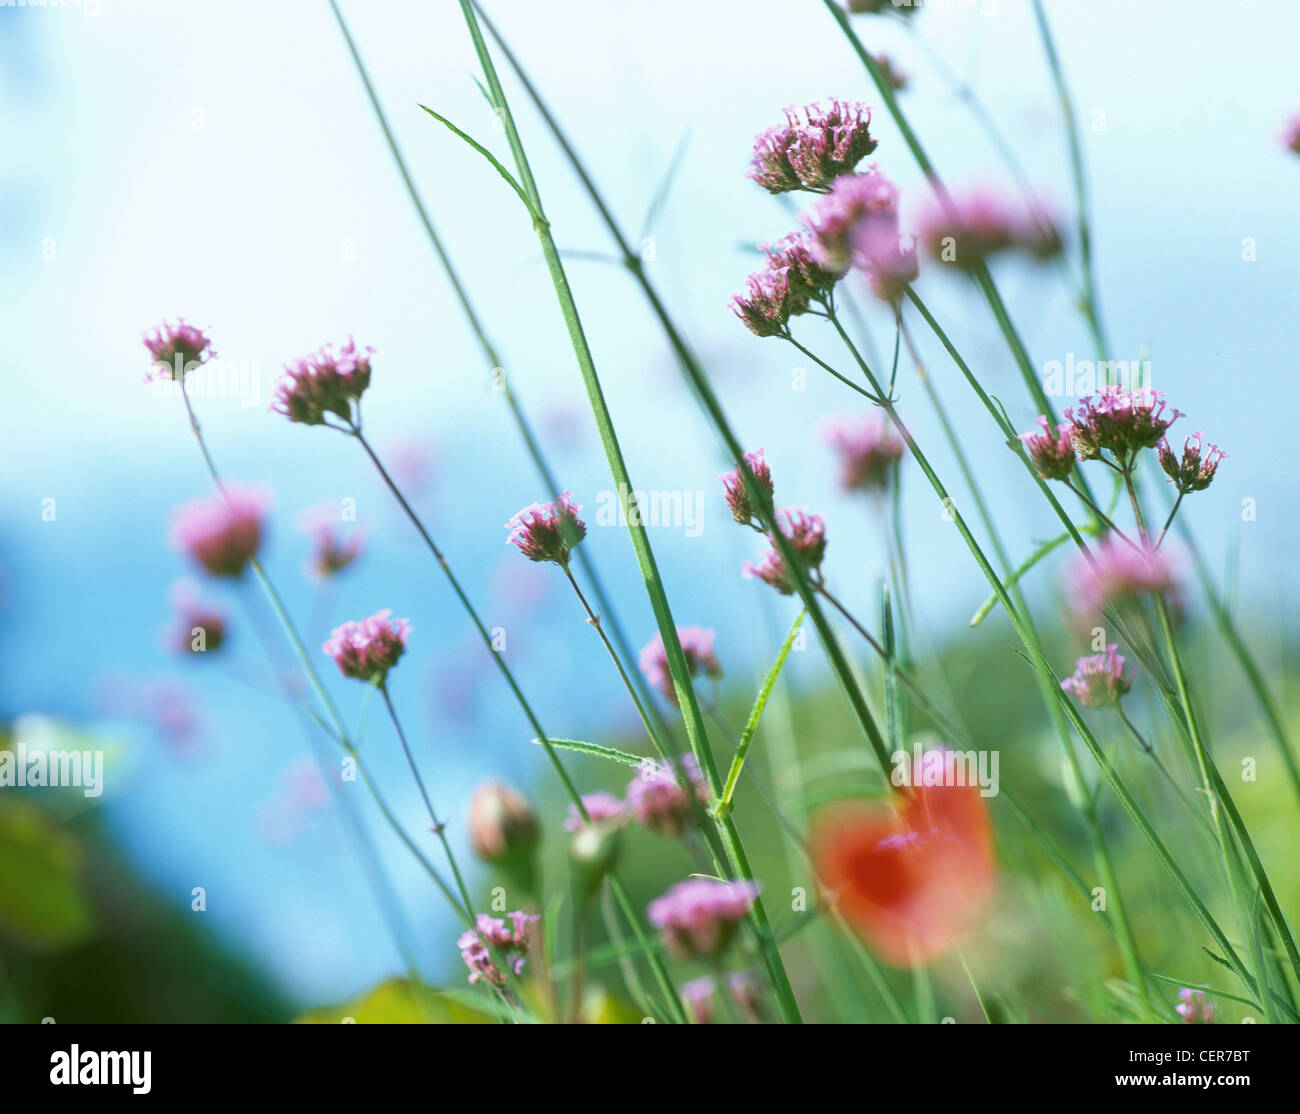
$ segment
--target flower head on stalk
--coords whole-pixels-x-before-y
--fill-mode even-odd
[[[508,965],[515,975],[521,975],[524,969],[533,932],[540,919],[538,915],[516,911],[508,915],[509,921],[484,914],[478,914],[476,931],[468,931],[459,938],[458,945],[462,958],[470,970],[469,981],[472,984],[483,980],[493,986],[504,986],[508,976],[496,966],[492,953],[493,948]]]
[[[758,885],[750,881],[721,881],[705,878],[692,878],[678,884],[649,904],[648,915],[651,923],[660,933],[666,947],[680,958],[711,959],[721,955],[734,937],[737,925],[749,912],[758,894]]]
[[[800,230],[787,234],[772,244],[760,244],[759,248],[766,255],[769,269],[785,273],[792,297],[797,300],[802,299],[805,310],[808,302],[824,302],[844,273],[844,268],[826,268],[814,255],[811,238],[806,231]],[[803,309],[794,309],[791,314],[803,313]]]
[[[284,373],[276,384],[274,397],[270,409],[287,417],[290,421],[310,425],[329,424],[326,417],[332,414],[353,426],[359,424],[359,402],[370,383],[372,348],[358,349],[353,339],[349,339],[336,353],[333,345],[327,344],[316,352],[285,365]]]
[[[704,976],[685,983],[681,985],[681,999],[694,1024],[710,1024],[716,1012],[718,985],[712,976]],[[762,1021],[761,998],[761,987],[754,975],[748,972],[733,972],[726,977],[726,991],[734,1007],[748,1020]]]
[[[623,825],[627,816],[627,807],[624,802],[610,793],[604,791],[582,795],[581,800],[592,824]],[[565,830],[576,832],[586,823],[582,818],[576,806],[570,804],[568,810],[568,815],[564,823]]]
[[[784,337],[788,335],[788,324],[790,317],[803,313],[808,307],[808,298],[792,287],[788,270],[767,267],[747,277],[745,289],[732,297],[730,304],[737,317],[758,337]]]
[[[187,555],[212,576],[234,578],[242,576],[250,560],[256,556],[262,542],[264,518],[270,503],[269,493],[262,487],[228,486],[218,495],[196,499],[183,505],[174,512],[170,528],[172,546]]]
[[[505,864],[531,858],[540,840],[540,831],[536,814],[526,799],[515,788],[494,780],[482,783],[471,797],[468,826],[471,846],[478,857],[486,862]]]
[[[904,443],[894,433],[885,417],[876,411],[852,420],[832,419],[823,424],[822,438],[838,452],[841,466],[841,485],[845,491],[879,494],[886,490],[905,449]]]
[[[874,246],[878,252],[892,230],[896,235],[898,223],[898,192],[888,178],[873,165],[862,173],[844,176],[835,181],[827,196],[818,200],[811,212],[802,218],[811,235],[809,248],[813,259],[828,271],[843,271],[852,266],[865,268],[864,248]],[[868,244],[867,229],[873,230]]]
[[[168,644],[179,653],[193,655],[218,651],[225,642],[228,623],[226,612],[217,605],[206,602],[199,595],[196,585],[187,580],[176,582],[172,589],[170,598],[177,613],[176,624],[168,636]]]
[[[1166,553],[1144,544],[1135,545],[1108,535],[1092,550],[1092,562],[1081,554],[1070,567],[1067,584],[1072,608],[1080,619],[1091,618],[1107,604],[1122,606],[1130,604],[1142,596],[1171,592],[1176,586],[1172,564]]]
[[[1189,988],[1183,988],[1178,991],[1179,1003],[1174,1007],[1184,1024],[1209,1024],[1213,1022],[1215,1011],[1213,1003],[1209,1002],[1203,990]]]
[[[572,549],[586,536],[586,526],[577,514],[582,508],[572,500],[571,493],[566,491],[555,501],[542,504],[535,503],[521,510],[505,524],[510,533],[506,544],[513,544],[532,562],[552,562],[567,569]]]
[[[1075,454],[1072,437],[1074,427],[1069,421],[1062,422],[1054,427],[1046,416],[1040,416],[1037,420],[1041,430],[1019,434],[1018,438],[1023,444],[1038,475],[1045,480],[1067,480],[1075,465]]]
[[[951,264],[967,271],[974,270],[995,254],[1009,250],[1022,251],[1037,259],[1046,259],[1060,252],[1062,245],[1055,223],[1042,205],[1034,203],[1028,213],[1010,204],[999,195],[989,191],[977,191],[958,198],[934,199],[921,218],[919,239],[929,255],[938,262]]]
[[[737,523],[759,529],[759,509],[753,505],[741,470],[737,468],[719,477],[723,486],[725,499],[734,519]],[[774,489],[770,469],[764,458],[765,449],[743,453],[743,459],[757,486],[765,495],[767,502],[771,502]]]
[[[1106,707],[1114,705],[1131,689],[1132,679],[1124,674],[1125,657],[1117,653],[1116,644],[1109,644],[1103,653],[1081,657],[1077,660],[1074,674],[1061,682],[1061,689],[1072,694],[1086,707]]]
[[[397,664],[404,651],[411,624],[405,619],[392,620],[390,609],[384,609],[365,619],[346,622],[332,631],[331,638],[323,644],[322,651],[333,659],[344,676],[382,685],[389,670]]]
[[[1077,408],[1066,408],[1064,415],[1072,424],[1072,441],[1079,460],[1097,459],[1103,451],[1110,451],[1123,465],[1138,451],[1155,446],[1174,422],[1184,414],[1174,408],[1167,412],[1163,393],[1150,387],[1126,388],[1111,384],[1102,388],[1094,395],[1082,400]]]
[[[1203,432],[1193,432],[1185,441],[1181,457],[1176,456],[1170,446],[1166,437],[1162,437],[1157,446],[1157,454],[1160,465],[1176,486],[1180,494],[1204,490],[1213,480],[1219,464],[1227,455],[1217,445],[1211,444],[1203,456]]]
[[[777,524],[782,534],[793,548],[804,570],[812,577],[818,578],[826,547],[825,525],[822,517],[802,509],[786,508],[776,513]],[[783,595],[793,594],[795,587],[791,572],[769,533],[771,547],[758,566],[746,562],[742,568],[742,575],[747,578],[759,579],[775,588]]]
[[[688,790],[693,791],[699,803],[708,803],[708,789],[694,756],[686,753],[679,761],[680,773],[669,764],[648,759],[643,762],[637,776],[629,783],[626,793],[626,811],[634,820],[658,834],[673,838],[681,835],[691,819],[692,806]]]
[[[833,99],[824,105],[819,102],[800,107],[785,108],[785,123],[764,130],[755,138],[751,169],[746,175],[773,195],[796,190],[825,192],[838,176],[852,172],[861,160],[875,150],[877,142],[869,133],[870,109],[863,104]]]
[[[327,503],[316,508],[302,513],[298,519],[299,528],[311,538],[313,543],[313,552],[308,566],[313,576],[320,580],[327,580],[351,566],[365,549],[366,536],[356,528],[345,536],[338,528],[338,511],[332,504]]]
[[[184,318],[179,318],[173,323],[164,321],[151,332],[143,334],[143,342],[153,361],[153,366],[145,381],[182,381],[189,372],[216,354],[207,336],[196,327],[187,323]]]
[[[895,64],[890,56],[882,52],[877,52],[871,56],[880,70],[886,84],[895,92],[903,91],[907,87],[909,79],[907,74]]]
[[[1289,118],[1282,134],[1282,142],[1289,151],[1296,154],[1300,154],[1300,113],[1296,113]]]
[[[693,679],[701,674],[715,680],[722,677],[723,670],[714,652],[715,631],[699,627],[677,627],[677,634],[686,662],[689,676]],[[672,703],[677,704],[677,696],[672,679],[662,634],[658,633],[641,651],[639,661],[640,668],[648,683]]]

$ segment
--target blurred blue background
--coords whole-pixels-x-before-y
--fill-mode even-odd
[[[416,627],[393,684],[438,804],[461,840],[469,789],[490,774],[526,783],[543,774],[541,756],[436,569],[352,443],[265,412],[281,363],[350,334],[376,349],[365,420],[376,446],[417,481],[414,500],[490,622],[507,629],[508,656],[553,734],[599,738],[631,726],[628,705],[556,571],[531,567],[504,545],[506,518],[543,491],[414,214],[326,3],[107,1],[78,8],[1,8],[0,294],[4,309],[3,514],[3,715],[43,714],[82,725],[124,745],[101,807],[142,870],[179,904],[205,886],[210,921],[302,1004],[342,998],[399,966],[336,811],[286,812],[286,785],[310,751],[294,711],[209,661],[179,662],[164,645],[170,584],[189,571],[165,541],[171,510],[209,487],[179,402],[146,386],[141,331],[179,313],[209,330],[220,356],[244,368],[250,389],[195,401],[217,463],[230,479],[271,484],[276,504],[266,563],[315,649],[331,624],[388,606]],[[1288,1],[1099,0],[1048,5],[1084,131],[1104,313],[1122,358],[1149,346],[1154,383],[1230,454],[1213,488],[1186,508],[1217,570],[1232,556],[1257,655],[1275,672],[1296,617],[1294,480],[1300,161],[1277,138],[1300,96],[1292,55],[1300,9]],[[876,102],[867,78],[819,2],[624,5],[566,0],[558,4],[491,3],[489,9],[568,128],[625,225],[636,232],[683,136],[690,142],[653,236],[651,273],[703,357],[745,443],[767,447],[780,503],[811,506],[829,518],[828,576],[868,616],[884,555],[868,508],[835,490],[836,463],[816,434],[826,415],[854,409],[841,387],[810,373],[806,390],[792,390],[793,348],[749,336],[725,305],[754,261],[743,248],[791,228],[794,217],[743,177],[753,136],[787,106],[833,95]],[[422,194],[504,357],[511,383],[562,479],[593,515],[609,478],[536,242],[515,198],[483,162],[417,108],[428,103],[506,156],[483,97],[457,4],[345,3],[344,9]],[[711,627],[739,700],[776,649],[739,562],[757,555],[753,538],[731,525],[715,481],[725,461],[632,282],[614,267],[575,257],[569,269],[636,486],[706,494],[702,533],[661,526],[650,531],[678,621]],[[980,93],[1041,193],[1070,215],[1073,201],[1059,116],[1027,2],[993,1],[922,10],[914,30]],[[912,77],[903,102],[949,185],[1009,184],[995,152],[898,21],[860,17],[858,31]],[[960,638],[986,587],[917,475],[907,474],[906,530],[928,644]],[[924,326],[916,334],[991,493],[1014,555],[1056,529]],[[1056,272],[1006,264],[996,274],[1036,364],[1096,357]],[[1034,416],[988,313],[955,278],[923,273],[919,287],[979,374],[1025,429]],[[516,84],[507,82],[560,245],[576,253],[609,250],[600,225]],[[310,545],[294,524],[299,510],[352,497],[370,547],[324,603],[301,569]],[[431,979],[460,981],[453,925],[402,848],[371,823]],[[655,632],[625,529],[592,529],[587,542],[636,647]],[[401,817],[418,833],[422,811],[385,721],[371,714],[362,744]],[[904,224],[925,193],[888,115],[878,112],[876,161],[904,190]],[[262,669],[254,585],[213,593],[231,610],[234,660]],[[956,476],[928,407],[905,369],[902,408],[944,475]],[[359,722],[364,691],[320,663],[349,722]],[[142,722],[162,701],[194,715],[180,737]],[[791,666],[799,684],[820,683],[821,658],[809,652]],[[893,343],[886,310],[868,307],[877,348]],[[811,322],[798,334],[819,350],[834,350]],[[1034,591],[1053,589],[1055,567],[1036,574]]]

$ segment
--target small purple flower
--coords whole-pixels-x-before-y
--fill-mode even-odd
[[[175,323],[164,321],[151,333],[144,334],[143,342],[153,360],[153,367],[146,380],[170,380],[181,381],[195,367],[215,355],[210,341],[202,331],[186,322],[184,318],[178,318]]]
[[[871,110],[862,104],[833,99],[826,105],[819,103],[785,109],[786,123],[763,130],[755,139],[751,168],[747,176],[775,195],[801,189],[824,193],[838,176],[852,172],[860,160],[876,149],[877,142],[869,133]]]
[[[1076,463],[1072,439],[1073,425],[1069,422],[1061,422],[1054,429],[1046,416],[1040,416],[1037,420],[1042,431],[1032,431],[1018,435],[1018,439],[1022,442],[1039,476],[1046,480],[1066,480],[1070,475]]]
[[[709,976],[703,976],[682,984],[680,991],[682,1002],[694,1024],[709,1024],[713,1016],[715,1004],[715,986],[713,978]]]
[[[194,655],[218,651],[225,642],[228,620],[225,611],[218,606],[202,600],[195,585],[187,580],[174,584],[171,594],[172,603],[177,613],[176,625],[168,637],[169,645],[181,654]]]
[[[826,548],[825,525],[822,517],[802,509],[787,508],[777,512],[776,519],[782,534],[793,548],[805,571],[816,581]],[[742,568],[742,575],[747,578],[761,580],[775,588],[783,595],[794,594],[795,585],[784,558],[769,535],[770,548],[759,565],[746,562]]]
[[[1211,444],[1202,459],[1204,433],[1195,432],[1185,439],[1183,451],[1180,458],[1174,454],[1166,437],[1162,437],[1157,446],[1157,454],[1160,465],[1182,494],[1204,490],[1213,480],[1219,464],[1227,455],[1216,445]]]
[[[1077,408],[1067,408],[1063,413],[1072,424],[1072,442],[1079,460],[1097,459],[1103,451],[1110,451],[1123,462],[1136,452],[1156,445],[1175,420],[1184,415],[1174,408],[1167,415],[1163,393],[1150,387],[1128,389],[1111,384],[1100,389],[1097,394],[1082,400]]]
[[[865,172],[836,179],[828,194],[802,219],[810,232],[810,254],[826,270],[842,272],[852,265],[866,270],[868,261],[862,249],[875,247],[879,254],[893,232],[897,248],[898,196],[896,188],[877,167],[871,166]],[[872,230],[870,238],[865,234],[868,229]]]
[[[677,627],[677,633],[690,675],[693,679],[702,673],[716,681],[724,672],[714,653],[715,631],[700,627]],[[672,703],[677,703],[677,697],[670,671],[662,635],[657,632],[655,636],[640,652],[639,666],[648,683]]]
[[[895,435],[886,418],[878,413],[872,412],[853,420],[833,419],[823,425],[822,434],[825,441],[837,450],[841,465],[841,486],[848,492],[862,491],[877,494],[886,490],[905,449],[904,443]]]
[[[806,231],[800,230],[787,234],[773,244],[760,244],[759,249],[767,255],[769,269],[784,272],[793,297],[804,300],[805,304],[809,301],[823,302],[844,273],[843,269],[829,269],[823,266],[814,255],[812,240]]]
[[[557,501],[540,504],[535,503],[521,510],[505,524],[510,531],[506,544],[513,544],[530,560],[536,562],[553,562],[564,568],[568,567],[571,551],[586,536],[586,526],[576,513],[583,508],[574,502],[570,492],[562,492]]]
[[[1282,134],[1282,142],[1289,151],[1296,154],[1300,154],[1300,113],[1296,113],[1289,118]]]
[[[648,915],[651,923],[660,933],[666,947],[680,958],[713,958],[722,954],[734,936],[738,924],[749,912],[758,894],[758,885],[749,881],[724,882],[706,878],[691,878],[676,885],[648,906]]]
[[[871,56],[881,71],[886,84],[895,92],[903,91],[908,85],[908,75],[897,67],[890,56],[882,52],[877,52]]]
[[[1077,660],[1074,674],[1061,682],[1061,689],[1074,695],[1085,707],[1102,707],[1114,705],[1131,689],[1132,680],[1124,674],[1125,657],[1117,653],[1117,645],[1109,644],[1103,653],[1081,657]]]
[[[787,270],[768,267],[747,276],[745,289],[731,297],[730,306],[743,323],[758,337],[783,337],[787,335],[789,318],[805,311],[808,307],[807,297],[793,288]]]
[[[592,824],[608,823],[621,825],[626,819],[627,811],[623,801],[609,793],[604,791],[584,795],[580,798]],[[576,807],[570,804],[564,826],[565,830],[575,832],[581,828],[584,822]]]
[[[313,540],[313,551],[309,566],[311,573],[320,580],[327,580],[352,565],[364,550],[366,542],[365,534],[355,529],[345,536],[338,527],[338,510],[328,503],[301,514],[298,519],[299,528]]]
[[[968,271],[975,269],[997,253],[1008,250],[1021,250],[1038,259],[1048,258],[1061,250],[1061,241],[1054,222],[1044,207],[1036,203],[1027,214],[991,191],[974,191],[960,198],[934,199],[921,218],[919,239],[929,255],[938,262],[951,264]]]
[[[737,523],[758,528],[758,509],[753,505],[739,467],[721,476],[726,501],[734,519]],[[767,501],[771,502],[774,489],[770,469],[764,458],[765,450],[761,448],[755,451],[744,453],[743,459],[757,485],[765,494]]]
[[[691,818],[692,806],[687,787],[693,790],[698,801],[708,803],[708,789],[693,755],[687,754],[680,759],[680,775],[665,763],[646,760],[626,791],[626,805],[629,815],[639,823],[661,835],[674,838],[682,834]]]
[[[401,659],[412,625],[405,619],[391,620],[391,610],[385,609],[365,619],[346,622],[332,631],[331,638],[323,644],[322,650],[333,659],[344,676],[360,680],[382,684],[388,671]]]
[[[1209,1024],[1213,1022],[1216,1007],[1206,998],[1204,991],[1190,988],[1183,988],[1178,991],[1179,1003],[1174,1007],[1184,1024]]]
[[[371,347],[359,351],[353,339],[349,339],[336,354],[332,345],[326,345],[314,353],[285,365],[284,373],[276,384],[274,397],[270,409],[287,417],[290,421],[311,425],[327,424],[326,417],[330,413],[350,424],[354,424],[354,408],[369,385],[371,376],[370,357],[374,351]]]
[[[470,970],[469,980],[471,984],[482,981],[498,987],[506,985],[507,977],[495,964],[491,949],[495,948],[516,976],[522,974],[534,929],[540,920],[540,916],[518,911],[508,914],[510,922],[481,913],[477,916],[477,931],[468,931],[459,938],[458,945],[462,958]]]
[[[170,527],[170,537],[173,547],[186,554],[212,576],[234,578],[241,577],[250,560],[256,556],[262,541],[264,518],[270,502],[270,495],[264,488],[227,486],[220,495],[192,500],[174,511]]]
[[[1108,535],[1092,551],[1093,564],[1081,554],[1070,567],[1068,586],[1073,611],[1081,620],[1091,618],[1107,603],[1118,606],[1131,603],[1143,595],[1171,593],[1176,586],[1172,565],[1166,553],[1143,545],[1136,546]]]

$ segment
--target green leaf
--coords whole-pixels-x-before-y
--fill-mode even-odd
[[[492,153],[445,117],[424,105],[418,106],[468,144],[488,161],[498,173],[512,188],[523,202],[536,223],[546,225],[545,218],[538,212],[521,186],[512,174]]]
[[[55,826],[41,809],[9,792],[0,803],[0,930],[37,949],[55,949],[75,944],[91,934],[96,926],[93,910],[82,883],[83,850],[75,838]]]
[[[782,645],[775,661],[770,669],[758,694],[738,744],[717,808],[719,814],[730,809],[733,795],[749,748],[763,711],[793,645],[802,622],[807,613],[806,609],[799,613]]]
[[[357,996],[337,1005],[309,1010],[294,1020],[298,1024],[336,1024],[345,1023],[368,1024],[488,1024],[494,1020],[491,1000],[486,994],[473,996],[481,1000],[472,1004],[462,999],[469,996],[464,992],[445,992],[401,978],[394,978],[381,983]]]
[[[576,740],[551,738],[545,741],[539,738],[535,738],[531,741],[539,746],[548,741],[555,748],[575,751],[604,758],[630,766],[639,767],[650,759],[613,748],[588,742]]]

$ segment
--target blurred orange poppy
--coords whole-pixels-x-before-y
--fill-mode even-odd
[[[814,860],[820,880],[850,924],[886,962],[899,967],[923,964],[948,951],[978,920],[993,894],[995,867],[987,805],[978,785],[918,785],[899,791],[889,806],[860,802],[829,807],[818,815],[811,830]],[[945,774],[953,769],[951,752],[933,752],[927,757],[943,755]]]

